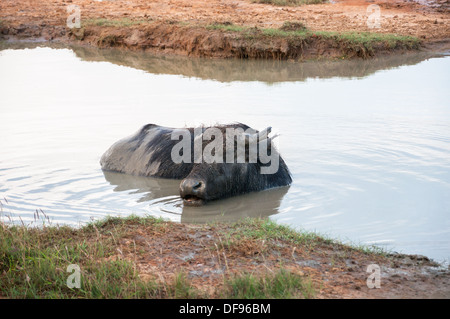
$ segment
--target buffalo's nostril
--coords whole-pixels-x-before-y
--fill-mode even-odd
[[[202,182],[199,181],[195,183],[195,184],[191,187],[195,190],[199,189],[202,185]]]

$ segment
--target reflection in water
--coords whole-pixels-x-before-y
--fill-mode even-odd
[[[179,195],[179,187],[180,181],[171,179],[154,178],[148,177],[134,176],[126,174],[109,171],[102,171],[107,181],[112,185],[117,185],[114,189],[115,192],[121,192],[131,190],[136,190],[132,193],[143,195],[138,200],[138,202],[143,202],[171,196]]]
[[[70,46],[77,56],[86,61],[105,61],[142,70],[154,74],[170,74],[216,80],[223,82],[240,81],[259,81],[269,83],[292,81],[304,81],[309,78],[355,77],[359,78],[367,76],[379,70],[391,69],[403,65],[412,65],[434,56],[430,53],[416,52],[408,54],[387,56],[368,60],[363,59],[339,61],[309,61],[300,63],[275,60],[245,60],[235,59],[227,60],[219,59],[191,58],[179,56],[159,56],[143,52],[132,52],[115,49],[100,49],[92,47],[82,47]]]
[[[165,213],[181,214],[181,222],[190,223],[203,223],[213,221],[234,221],[246,217],[267,217],[277,213],[284,195],[288,192],[289,186],[283,187],[237,196],[231,198],[213,201],[201,207],[185,207],[179,197],[179,180],[134,176],[115,172],[103,171],[105,178],[111,185],[115,185],[114,191],[119,192],[130,191],[134,194],[143,194],[137,201],[142,202],[148,201],[150,205],[158,204]]]
[[[181,219],[182,222],[191,222],[202,223],[212,221],[232,221],[247,217],[256,217],[260,218],[279,213],[279,209],[283,198],[291,186],[281,187],[237,196],[230,198],[211,202],[201,207],[183,207],[183,213]]]
[[[68,46],[76,55],[84,61],[109,62],[115,64],[142,70],[152,74],[167,74],[215,80],[222,82],[243,81],[259,81],[269,83],[292,81],[304,81],[310,78],[331,78],[335,77],[354,78],[360,78],[368,76],[380,70],[386,70],[405,65],[413,65],[433,57],[441,56],[441,54],[429,52],[413,52],[400,55],[391,55],[365,60],[361,59],[338,61],[307,61],[303,63],[274,60],[253,60],[194,58],[172,55],[158,55],[142,51],[133,51],[110,48],[111,49],[102,49],[94,47],[72,45]],[[7,49],[15,49],[32,48],[41,46],[59,48],[67,48],[67,45],[60,44],[18,43],[0,43],[0,50]]]

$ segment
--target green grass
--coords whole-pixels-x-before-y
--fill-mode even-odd
[[[285,21],[281,27],[280,26],[280,30],[287,31],[306,31],[307,29],[307,28],[306,24],[302,21]]]
[[[206,297],[201,293],[196,290],[191,284],[189,279],[187,277],[183,272],[180,272],[175,275],[174,283],[166,288],[168,297],[176,299],[190,299]]]
[[[220,24],[214,23],[216,24],[207,25],[206,28],[212,30],[219,30],[229,32],[234,32],[239,33],[247,37],[255,37],[263,35],[267,36],[284,37],[301,36],[309,34],[306,30],[285,31],[281,29],[265,28],[254,28],[246,26],[242,26],[231,24]]]
[[[125,218],[109,217],[86,225],[78,229],[66,226],[53,226],[47,222],[40,227],[6,224],[0,220],[0,297],[17,298],[157,298],[207,298],[204,293],[193,286],[188,276],[181,270],[173,274],[175,279],[168,281],[144,280],[140,278],[134,260],[122,259],[122,253],[118,254],[121,241],[144,229],[160,234],[169,232],[173,224],[160,218],[130,216]],[[313,250],[321,245],[331,245],[345,255],[355,249],[310,232],[299,232],[289,227],[277,224],[269,219],[245,219],[232,224],[211,224],[219,240],[214,247],[205,247],[212,254],[217,253],[224,257],[223,261],[228,268],[225,254],[243,251],[247,253],[250,248],[263,258],[279,243],[292,244]],[[311,281],[308,277],[285,270],[281,261],[276,269],[257,273],[243,273],[236,275],[226,272],[223,277],[223,283],[217,295],[226,298],[313,298],[315,294]],[[66,281],[71,273],[66,268],[73,263],[81,268],[81,288],[69,288]],[[356,249],[368,254],[373,253],[379,254],[380,250],[374,250],[367,246],[361,246]],[[135,253],[136,257],[145,252],[138,249]]]
[[[8,226],[0,223],[0,295],[12,298],[144,298],[170,295],[171,287],[161,287],[153,282],[145,282],[140,280],[132,263],[125,260],[107,260],[115,251],[115,238],[120,237],[121,226],[131,223],[159,223],[159,219],[140,219],[133,217],[122,219],[106,219],[102,221],[90,224],[78,230],[65,226],[46,226],[42,228],[31,228],[24,226]],[[66,268],[72,264],[78,264],[82,270],[81,289],[68,288],[67,279],[70,274]],[[107,232],[111,234],[107,240],[95,240],[99,232]],[[101,229],[108,224],[108,229]]]
[[[338,32],[322,31],[313,32],[314,35],[326,38],[330,38],[347,41],[351,43],[361,44],[367,46],[371,46],[377,43],[383,43],[387,44],[391,48],[395,48],[398,44],[403,44],[410,48],[414,48],[420,44],[420,40],[418,38],[411,36],[403,36],[395,34],[389,34],[366,32]]]
[[[344,40],[352,43],[371,44],[378,42],[385,42],[394,45],[399,42],[408,43],[413,46],[418,44],[421,42],[418,38],[411,36],[403,36],[395,34],[390,34],[366,32],[346,32],[324,31],[314,31],[310,30],[301,22],[285,22],[282,27],[278,29],[272,28],[265,28],[257,29],[243,26],[239,26],[227,24],[213,24],[206,27],[210,29],[237,32],[239,32],[248,36],[255,36],[255,31],[259,31],[259,34],[266,36],[277,37],[305,38],[314,37],[321,37],[327,39]],[[292,27],[293,30],[289,30],[291,26],[296,26],[298,30]]]
[[[215,23],[206,26],[206,29],[213,30],[219,30],[233,32],[242,32],[248,30],[248,28],[243,26],[240,26],[232,24],[219,24]]]
[[[221,30],[227,32],[234,32],[240,35],[243,39],[254,40],[260,40],[274,38],[283,38],[295,46],[303,46],[304,43],[309,43],[320,40],[333,42],[345,53],[358,53],[357,55],[362,57],[373,56],[376,50],[391,50],[400,48],[405,49],[419,49],[421,41],[417,38],[412,36],[405,36],[394,34],[390,34],[366,32],[345,32],[323,31],[317,31],[309,30],[303,22],[285,22],[281,28],[255,28],[240,26],[229,24],[224,25],[218,24],[207,26],[208,29]]]
[[[312,250],[319,245],[332,245],[339,249],[344,253],[348,251],[358,251],[368,255],[387,256],[390,252],[378,246],[362,244],[345,244],[335,239],[333,239],[323,234],[319,234],[315,232],[296,230],[289,226],[277,224],[275,221],[268,219],[260,219],[248,218],[232,224],[230,228],[220,234],[222,237],[222,246],[228,248],[239,245],[241,241],[254,240],[266,242],[281,241],[296,245],[300,245]]]
[[[143,24],[151,22],[151,20],[132,20],[128,18],[125,18],[113,20],[109,19],[101,18],[97,18],[93,19],[84,19],[80,22],[82,22],[82,26],[87,26],[91,25],[102,26],[123,27],[127,27],[135,25]]]
[[[165,227],[170,227],[170,223],[158,218],[129,216],[124,218],[111,217],[90,223],[79,229],[63,226],[28,227],[23,225],[7,225],[0,222],[0,296],[11,298],[164,298],[203,298],[207,296],[193,287],[184,272],[175,273],[174,282],[157,282],[153,280],[145,281],[141,280],[132,261],[119,259],[110,257],[117,256],[117,242],[129,232],[142,226],[149,226],[163,231]],[[285,270],[281,270],[277,273],[258,276],[251,274],[236,275],[231,278],[224,276],[223,292],[218,293],[228,298],[279,298],[310,297],[314,294],[310,282],[296,274],[292,274]],[[261,239],[275,238],[292,240],[296,242],[304,240],[304,235],[298,235],[287,227],[276,225],[273,221],[249,220],[234,224],[233,231],[228,235],[222,233],[223,237],[235,236],[235,240],[248,238]],[[66,268],[73,263],[81,268],[81,288],[69,288],[67,284],[68,277],[71,273]]]
[[[252,1],[256,3],[269,4],[280,6],[298,6],[308,4],[318,4],[326,2],[328,2],[328,0],[254,0]]]
[[[231,225],[233,230],[227,231],[226,236],[231,239],[236,240],[243,239],[266,240],[264,241],[275,240],[281,240],[289,242],[293,244],[310,245],[316,244],[320,242],[331,243],[331,240],[329,240],[312,232],[300,232],[284,225],[280,225],[269,219],[251,219],[249,218]]]
[[[313,286],[310,280],[306,279],[302,276],[290,272],[284,269],[280,269],[278,272],[266,274],[266,276],[261,277],[255,276],[252,274],[243,274],[232,278],[226,281],[226,291],[225,298],[248,299],[281,299],[304,298],[313,298],[315,294]]]

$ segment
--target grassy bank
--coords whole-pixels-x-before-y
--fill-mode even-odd
[[[325,40],[333,40],[337,42],[344,42],[350,45],[359,45],[371,52],[378,46],[383,46],[389,49],[395,49],[399,47],[403,47],[407,49],[417,49],[420,45],[420,41],[417,37],[371,32],[346,32],[324,31],[317,31],[309,30],[307,26],[301,21],[287,21],[279,28],[257,28],[227,23],[223,24],[217,23],[207,25],[203,27],[208,30],[216,30],[228,32],[234,32],[245,39],[251,39],[255,40],[267,37],[304,41],[314,39],[321,38]],[[133,20],[126,18],[113,20],[109,19],[100,18],[96,19],[87,19],[82,21],[82,27],[94,26],[113,27],[126,27],[149,24],[155,22],[151,20]],[[198,27],[200,26],[188,23],[169,21],[168,24],[175,24],[190,28]]]
[[[164,52],[206,57],[228,58],[284,60],[332,59],[369,58],[380,54],[419,49],[422,41],[415,37],[392,34],[365,32],[349,32],[315,31],[311,30],[301,21],[287,21],[279,28],[259,28],[233,24],[229,22],[208,24],[207,25],[175,21],[132,20],[127,18],[111,20],[101,18],[83,20],[81,29],[72,29],[68,30],[69,37],[73,40],[91,44],[101,47],[118,47],[136,50],[149,49]]]
[[[310,233],[301,233],[267,220],[247,220],[233,224],[197,225],[183,225],[149,217],[143,218],[133,217],[123,218],[110,218],[89,224],[79,229],[63,226],[28,227],[0,224],[0,296],[11,298],[314,298],[322,285],[312,275],[308,275],[288,259],[296,258],[299,251],[320,251],[325,246],[340,250],[340,257],[334,256],[334,264],[338,263],[338,259],[354,253],[371,254],[376,252],[350,248]],[[68,265],[77,265],[80,270],[80,287],[69,288],[68,279],[73,272]],[[209,285],[205,286],[200,280],[207,277]],[[165,256],[156,263],[158,253]],[[180,246],[186,246],[186,251],[179,251]]]
[[[216,30],[221,30],[227,32],[233,32],[246,39],[262,39],[266,38],[281,39],[287,40],[288,44],[296,48],[300,47],[302,48],[315,43],[321,42],[325,45],[322,51],[326,51],[325,46],[342,52],[344,59],[347,55],[364,57],[362,58],[373,56],[380,51],[391,51],[401,49],[412,50],[420,48],[421,42],[417,37],[371,32],[346,32],[324,31],[317,31],[309,30],[303,22],[285,22],[279,29],[271,28],[263,28],[259,29],[229,24],[214,24],[206,26],[207,29]]]
[[[311,232],[297,231],[266,219],[247,219],[234,223],[194,224],[182,224],[151,217],[130,216],[125,218],[107,218],[75,229],[67,226],[53,226],[47,221],[38,227],[0,223],[0,298],[150,298],[154,299],[183,298],[223,298],[227,299],[282,298],[419,298],[433,296],[448,296],[450,284],[450,272],[423,256],[390,254],[375,247],[346,245]],[[378,265],[381,272],[381,289],[371,289],[368,283],[371,273],[368,266]]]

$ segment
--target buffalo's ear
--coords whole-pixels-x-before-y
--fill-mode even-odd
[[[258,142],[262,142],[260,141],[267,139],[272,129],[272,127],[267,127],[267,128],[259,132],[258,133]]]
[[[244,133],[246,146],[248,150],[248,154],[246,158],[247,162],[256,163],[258,160],[259,155],[258,153],[260,148],[263,146],[270,152],[271,148],[271,139],[268,135],[271,133],[272,127],[268,127],[262,131],[251,133]]]

